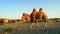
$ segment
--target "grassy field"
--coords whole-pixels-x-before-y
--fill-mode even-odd
[[[37,26],[35,23],[34,25],[31,30],[30,27],[31,23],[13,23],[4,25],[0,25],[0,34],[60,34],[60,22],[54,22],[50,21],[52,22],[47,22],[47,23],[46,27],[47,25],[46,29],[44,26],[45,22],[39,22],[40,27],[41,28],[37,29],[36,30]]]

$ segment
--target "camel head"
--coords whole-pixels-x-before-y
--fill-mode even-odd
[[[23,13],[23,17],[22,18],[28,22],[30,22],[30,15],[26,13]]]

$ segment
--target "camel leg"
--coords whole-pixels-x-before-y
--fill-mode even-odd
[[[37,20],[36,19],[36,23],[38,27],[37,30],[39,28],[39,24]]]
[[[38,25],[37,30],[39,27],[39,23],[37,23],[37,27]]]
[[[45,23],[44,27],[47,27],[48,21],[47,23],[47,19],[45,19]]]
[[[47,27],[47,23],[46,21],[44,27]]]
[[[33,22],[30,26],[30,29],[33,27],[34,23]]]

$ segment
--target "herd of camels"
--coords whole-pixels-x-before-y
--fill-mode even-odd
[[[28,22],[32,22],[31,26],[30,27],[31,29],[35,22],[38,26],[39,29],[39,27],[38,19],[43,19],[44,22],[47,23],[47,20],[48,18],[45,12],[44,13],[42,8],[40,8],[38,13],[36,10],[36,8],[34,8],[32,13],[30,15],[26,13],[23,13],[22,19],[26,20]],[[46,28],[46,23],[45,26]]]

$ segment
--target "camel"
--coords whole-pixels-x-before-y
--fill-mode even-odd
[[[39,9],[39,12],[37,12],[35,8],[34,8],[32,13],[30,15],[26,13],[23,13],[23,19],[27,21],[28,22],[32,22],[31,27],[30,25],[30,30],[34,24],[35,22],[38,26],[39,29],[39,27],[38,19],[43,19],[44,22],[46,22],[47,18],[47,14],[46,16],[45,11],[44,13],[42,8]],[[46,24],[45,25],[46,27]]]
[[[30,15],[26,13],[23,13],[23,15],[22,19],[26,20],[28,22],[32,22],[31,27],[30,25],[30,29],[31,29],[35,22],[38,26],[39,29],[39,26],[36,16],[37,18],[36,14],[37,16],[36,9],[34,8],[32,13]]]

